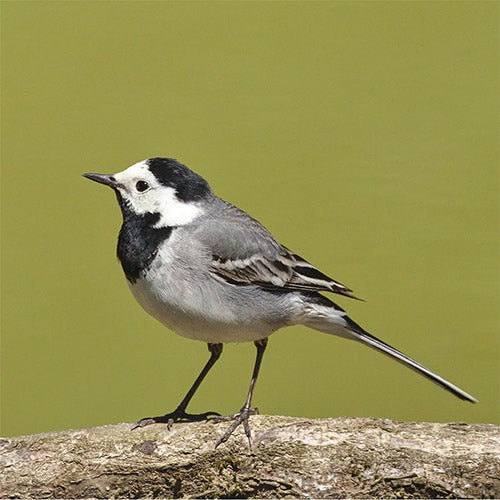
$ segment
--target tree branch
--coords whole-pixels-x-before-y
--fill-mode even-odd
[[[215,451],[214,446],[226,425],[207,422],[174,425],[171,431],[161,424],[130,431],[130,424],[124,424],[0,439],[0,496],[11,498],[114,498],[118,497],[275,498],[291,497],[340,498],[396,498],[500,498],[500,427],[486,424],[439,423],[408,423],[365,418],[310,419],[263,415],[250,417],[255,447],[250,451],[245,435],[239,431]]]

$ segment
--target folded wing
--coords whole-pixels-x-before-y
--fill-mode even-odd
[[[272,258],[257,253],[241,259],[232,260],[219,255],[213,254],[212,268],[215,273],[233,283],[243,285],[254,284],[266,289],[279,289],[301,291],[325,291],[335,293],[353,298],[358,298],[351,294],[352,290],[324,274],[305,260],[285,247],[281,247],[280,251]]]
[[[351,289],[327,276],[301,257],[280,244],[273,237],[260,223],[235,207],[230,206],[229,214],[225,214],[225,224],[222,226],[215,221],[207,221],[197,235],[197,239],[201,239],[211,254],[211,271],[218,276],[233,284],[240,285],[256,285],[268,290],[278,290],[331,292],[356,299]]]

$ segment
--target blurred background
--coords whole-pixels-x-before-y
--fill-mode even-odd
[[[121,217],[113,192],[80,177],[83,172],[113,173],[150,156],[174,156],[208,179],[216,193],[257,217],[282,242],[334,278],[350,286],[366,303],[334,297],[359,324],[480,399],[476,406],[464,402],[391,360],[360,345],[296,326],[272,335],[253,400],[263,413],[311,417],[368,416],[401,420],[499,422],[498,99],[498,2],[2,2],[2,239],[1,434],[16,435],[136,420],[174,410],[209,356],[206,345],[176,336],[143,312],[130,294],[114,251]],[[215,410],[225,415],[237,411],[245,400],[255,356],[253,344],[230,344],[188,408],[193,412]]]

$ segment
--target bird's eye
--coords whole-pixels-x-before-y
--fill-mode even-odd
[[[140,192],[142,192],[148,189],[149,187],[148,183],[147,183],[144,181],[138,181],[135,186],[136,190]]]

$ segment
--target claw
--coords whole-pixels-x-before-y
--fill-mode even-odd
[[[211,417],[220,417],[219,413],[211,411],[200,414],[189,414],[182,410],[177,409],[173,412],[162,416],[144,418],[134,424],[131,428],[131,430],[144,427],[152,424],[159,423],[167,424],[167,429],[170,431],[174,423],[181,422],[193,422],[207,420]]]
[[[249,442],[250,450],[252,447],[252,441],[251,432],[248,421],[250,416],[259,412],[256,408],[249,408],[243,407],[239,412],[233,415],[221,417],[216,417],[211,420],[215,423],[219,423],[223,421],[235,420],[230,426],[223,436],[216,442],[215,448],[227,441],[229,438],[239,425],[243,424],[244,431],[246,435]]]
[[[148,425],[156,423],[154,419],[152,418],[144,418],[132,425],[131,430],[134,430],[138,428],[144,427]]]

